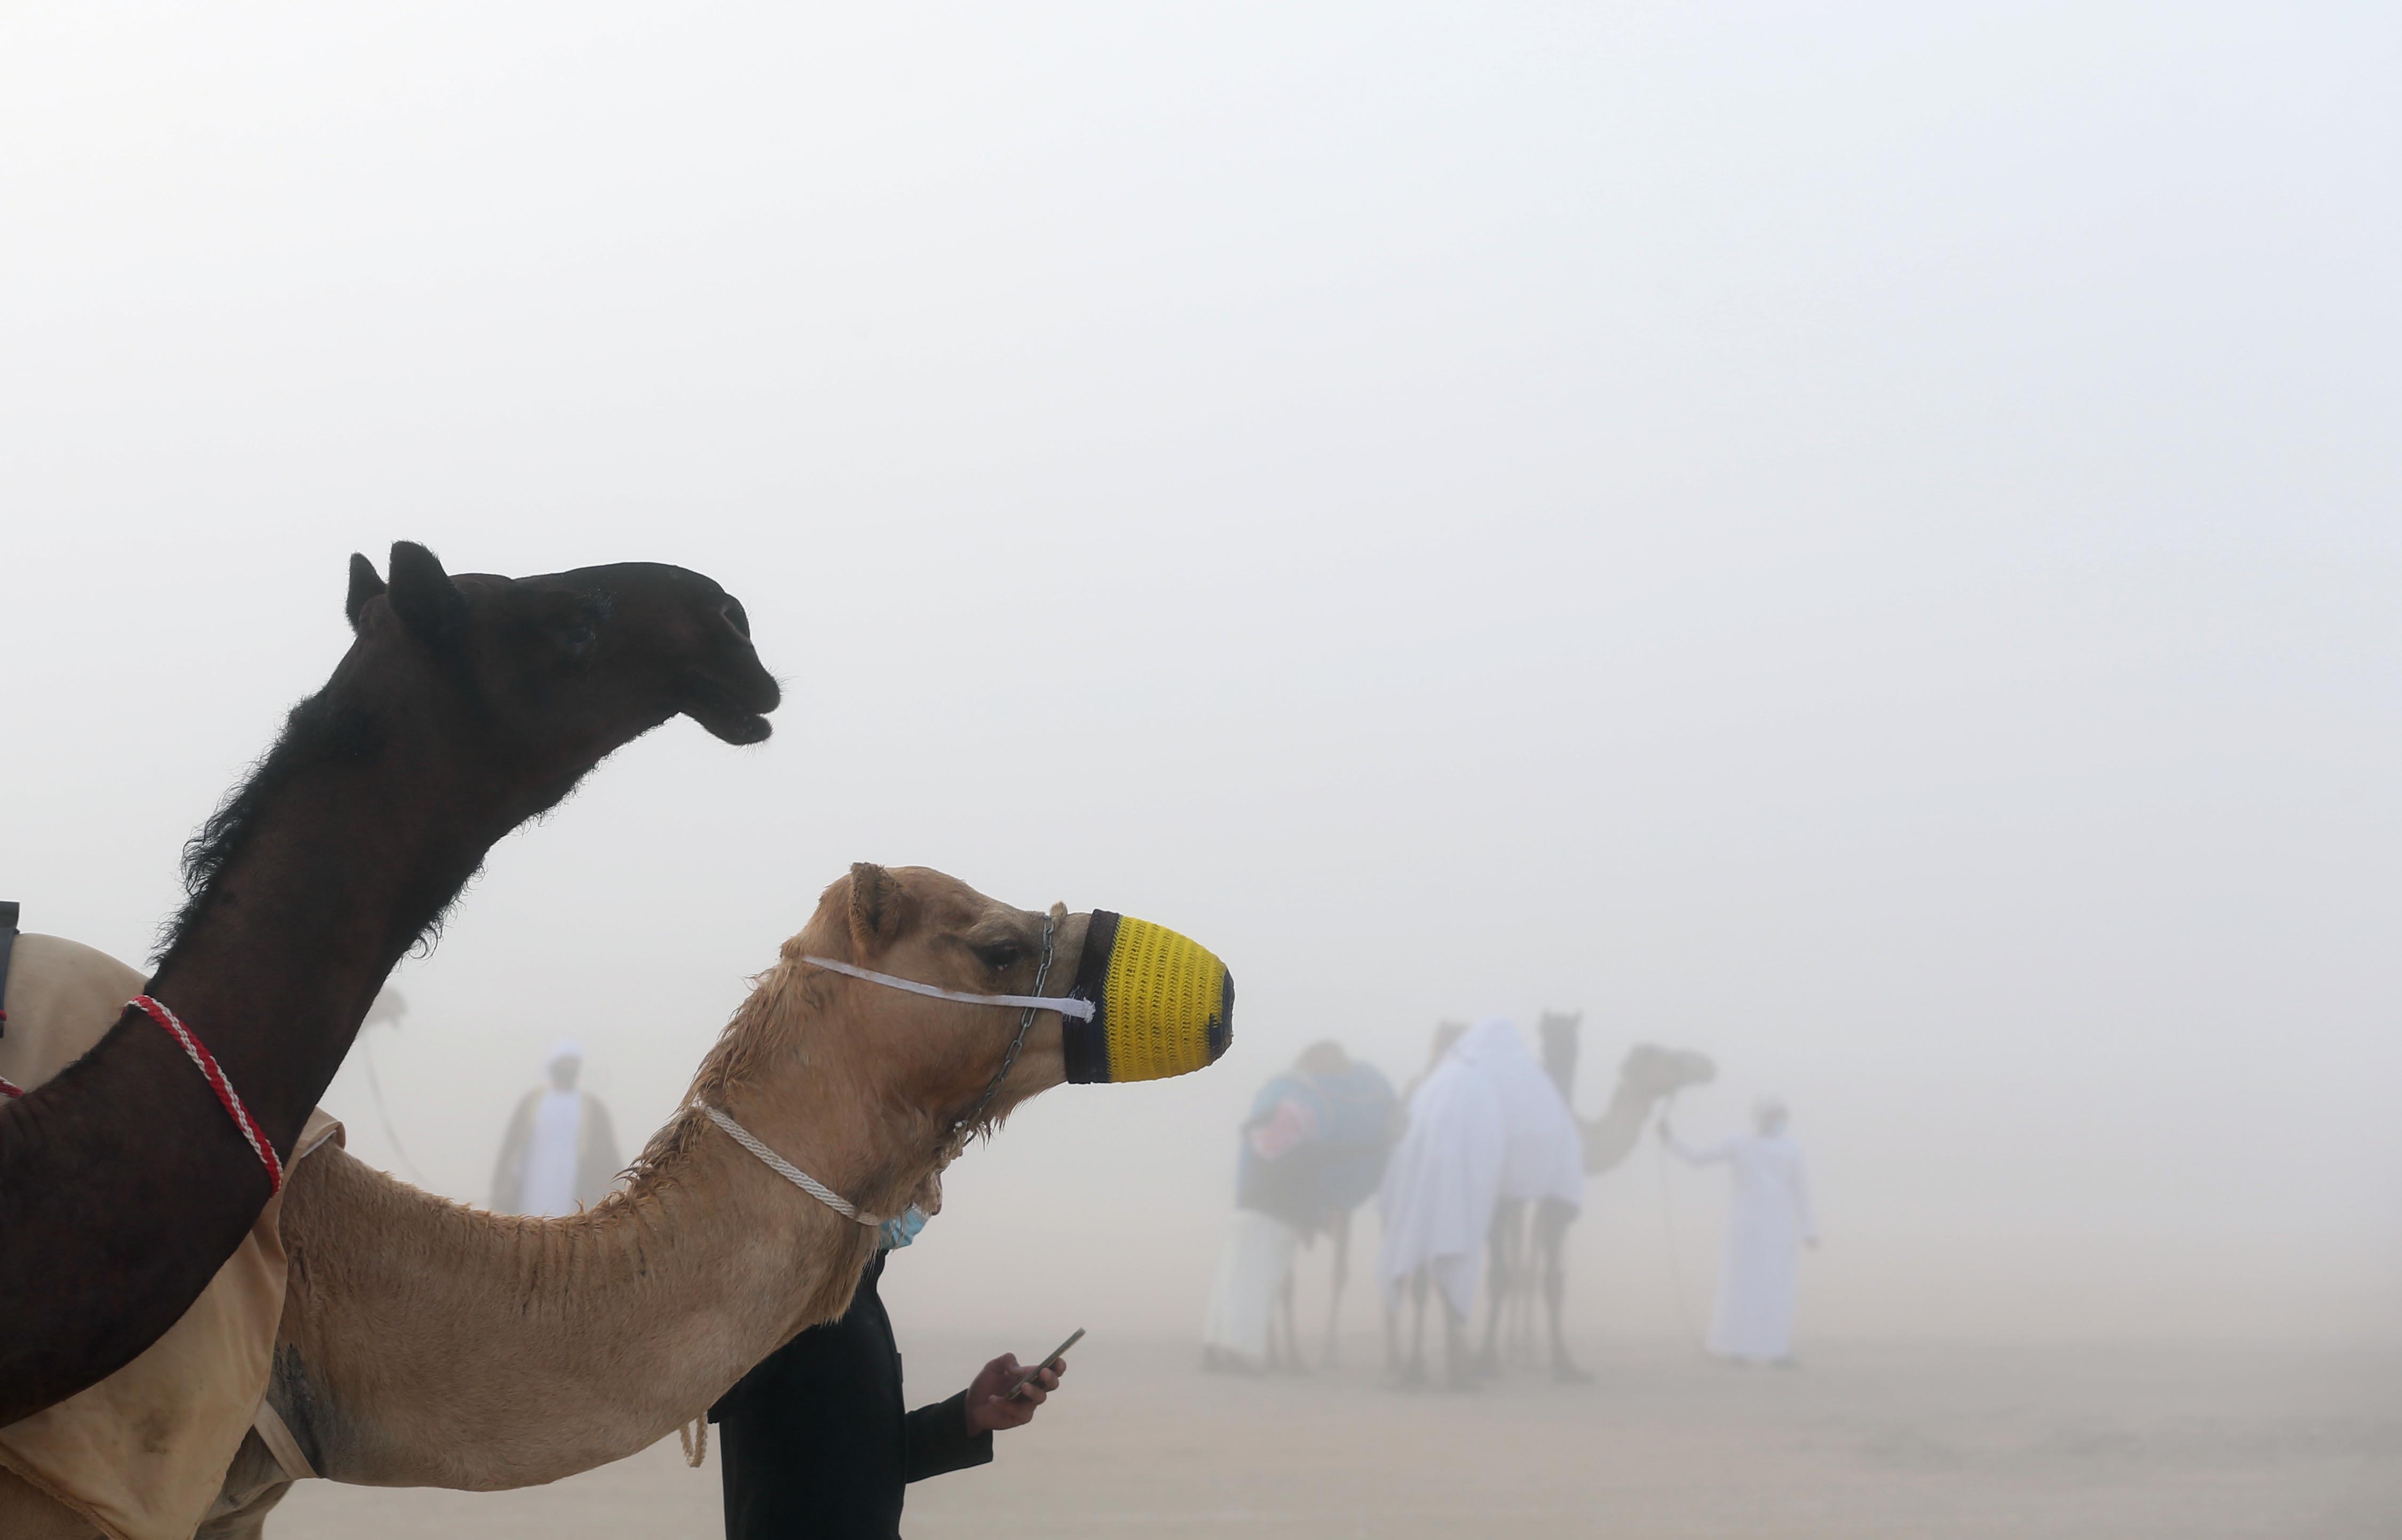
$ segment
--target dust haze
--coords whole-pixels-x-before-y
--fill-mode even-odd
[[[2402,1035],[2395,1032],[2402,775],[2395,16],[2373,7],[1338,7],[749,9],[18,9],[0,21],[1,891],[46,930],[139,961],[179,895],[177,848],[345,648],[344,558],[419,539],[458,572],[670,560],[724,582],[788,693],[768,745],[734,751],[679,720],[615,755],[557,813],[504,841],[326,1096],[362,1159],[482,1203],[504,1123],[556,1038],[574,1037],[629,1148],[667,1116],[752,974],[853,859],[937,866],[1013,904],[1111,908],[1179,928],[1225,957],[1238,987],[1234,1049],[1205,1075],[1047,1093],[951,1171],[944,1211],[885,1284],[901,1327],[1028,1354],[1081,1325],[1168,1377],[1187,1374],[1232,1204],[1236,1128],[1261,1083],[1324,1037],[1407,1082],[1438,1020],[1583,1012],[1579,1110],[1595,1113],[1636,1041],[1709,1052],[1720,1078],[1677,1100],[1679,1133],[1735,1134],[1760,1094],[1789,1103],[1827,1239],[1802,1276],[1801,1353],[1951,1354],[1970,1343],[2387,1355],[2402,1345]],[[1648,1135],[1570,1231],[1568,1314],[1590,1368],[1655,1364],[1706,1311],[1725,1184],[1661,1161]],[[1363,1387],[1376,1349],[1366,1217],[1344,1313]],[[1323,1310],[1324,1247],[1303,1254],[1305,1319]]]

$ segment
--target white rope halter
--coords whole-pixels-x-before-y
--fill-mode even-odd
[[[806,955],[799,960],[819,968],[929,997],[964,1003],[1016,1007],[1030,1011],[1052,1011],[1079,1021],[1089,1021],[1097,1008],[1093,1000],[1063,997],[984,994],[956,991],[862,968],[835,958]]]
[[[1056,916],[1044,916],[1042,955],[1031,995],[995,995],[948,990],[819,956],[804,955],[802,962],[867,982],[926,997],[961,1003],[997,1005],[1022,1008],[1018,1028],[1001,1063],[973,1110],[954,1121],[946,1134],[946,1148],[955,1157],[994,1099],[1016,1062],[1038,1011],[1052,1011],[1077,1020],[1091,1020],[1098,1010],[1096,1002],[1088,999],[1051,997],[1041,994],[1056,956]]]
[[[1016,1036],[973,1111],[954,1125],[949,1135],[954,1141],[982,1115],[1015,1062],[1036,1011],[1048,1010],[1080,1020],[1090,1020],[1097,1010],[1094,1001],[1044,996],[989,995],[955,991],[865,969],[833,958],[807,955],[800,960],[815,967],[918,995],[961,1003],[1017,1007],[1023,1012]],[[697,1100],[692,1105],[777,1174],[847,1218],[874,1230],[886,1221],[862,1213],[852,1203],[794,1165],[720,1109]],[[1040,991],[1052,966],[1055,921],[1045,918],[1042,954],[1034,986]]]
[[[884,1221],[878,1217],[862,1214],[856,1206],[781,1157],[725,1112],[697,1100],[692,1104],[771,1170],[845,1217],[871,1229],[879,1228]]]
[[[708,1117],[738,1143],[780,1176],[848,1219],[875,1231],[885,1221],[861,1213],[856,1206],[781,1157],[724,1111],[697,1100],[689,1105]],[[706,1415],[678,1425],[679,1441],[688,1466],[697,1469],[705,1461],[708,1444]]]

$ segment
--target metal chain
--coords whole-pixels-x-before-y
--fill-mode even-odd
[[[1038,1011],[1044,1008],[1029,1006],[1024,1010],[1018,1028],[1001,1063],[972,1113],[955,1122],[946,1136],[946,1144],[956,1151],[987,1110],[1015,1064]],[[1042,941],[1043,952],[1030,994],[1040,997],[1055,956],[1056,918],[1046,914]]]

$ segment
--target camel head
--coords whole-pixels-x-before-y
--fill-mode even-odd
[[[902,1153],[902,1163],[873,1177],[885,1191],[915,1192],[924,1176],[910,1152],[922,1153],[939,1169],[972,1134],[990,1131],[1022,1102],[1067,1081],[1120,1081],[1188,1073],[1215,1062],[1231,1040],[1232,980],[1219,959],[1172,931],[1107,912],[1034,911],[1004,904],[936,870],[861,863],[825,890],[808,925],[784,945],[776,978],[793,980],[808,1024],[771,1028],[740,1056],[791,1061],[839,1106],[867,1109],[888,1136],[872,1141]],[[773,1073],[728,1059],[724,1079],[766,1081]],[[999,997],[1056,998],[1078,1013],[1025,1007]],[[712,1094],[708,1066],[696,1091]]]
[[[1641,1042],[1632,1047],[1622,1062],[1618,1087],[1604,1116],[1596,1121],[1579,1120],[1583,1144],[1583,1163],[1588,1176],[1609,1170],[1627,1158],[1656,1105],[1687,1086],[1706,1083],[1715,1079],[1715,1064],[1705,1055]]]
[[[454,833],[438,859],[407,877],[399,949],[433,927],[500,834],[559,803],[602,757],[677,714],[689,715],[724,741],[749,745],[767,738],[780,688],[757,659],[741,605],[706,576],[670,566],[637,562],[515,580],[486,574],[449,575],[425,547],[402,541],[392,547],[388,584],[363,556],[352,556],[346,610],[355,639],[324,688],[294,707],[275,745],[210,818],[184,851],[187,902],[162,931],[159,957],[169,957],[196,927],[214,886],[252,844],[269,806],[308,802],[313,789],[343,785],[379,809],[377,822],[342,845],[341,859],[353,864],[377,859],[377,834],[406,820]]]
[[[1669,1049],[1645,1042],[1632,1046],[1622,1065],[1621,1077],[1622,1085],[1638,1090],[1648,1101],[1669,1097],[1690,1086],[1710,1083],[1716,1077],[1715,1064],[1708,1056],[1693,1052]]]
[[[388,584],[363,556],[352,556],[346,612],[357,639],[327,694],[350,682],[375,706],[405,707],[404,696],[420,696],[406,727],[471,736],[535,777],[573,781],[609,752],[678,714],[689,716],[724,742],[751,745],[766,739],[780,689],[757,658],[742,605],[710,578],[681,568],[655,563],[624,563],[517,579],[476,572],[450,576],[426,547],[402,541],[392,547]]]

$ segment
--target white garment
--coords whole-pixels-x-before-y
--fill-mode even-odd
[[[1204,1345],[1238,1355],[1256,1366],[1266,1362],[1270,1324],[1277,1299],[1291,1270],[1301,1234],[1294,1227],[1268,1214],[1238,1208],[1215,1276],[1203,1338]]]
[[[1395,1302],[1414,1269],[1425,1264],[1455,1311],[1469,1312],[1480,1281],[1496,1200],[1551,1198],[1581,1210],[1584,1187],[1581,1139],[1572,1113],[1512,1023],[1498,1017],[1484,1019],[1460,1037],[1411,1098],[1408,1130],[1388,1162],[1378,1203],[1384,1225],[1378,1273],[1388,1299]]]
[[[1815,1239],[1802,1154],[1789,1135],[1735,1136],[1698,1152],[1676,1143],[1677,1151],[1694,1163],[1729,1162],[1734,1182],[1707,1347],[1711,1352],[1735,1358],[1774,1361],[1789,1358],[1798,1285],[1798,1251],[1802,1241]]]
[[[1406,1280],[1423,1264],[1456,1312],[1465,1314],[1473,1303],[1508,1144],[1501,1095],[1469,1049],[1473,1031],[1456,1043],[1410,1097],[1407,1131],[1388,1160],[1378,1199],[1383,1230],[1377,1274],[1388,1301],[1398,1304]]]
[[[1499,1100],[1507,1142],[1498,1196],[1514,1200],[1553,1199],[1581,1211],[1584,1189],[1581,1135],[1556,1084],[1542,1068],[1516,1029],[1507,1021],[1496,1019],[1481,1024],[1462,1040],[1470,1061],[1491,1079]]]
[[[534,1216],[566,1216],[578,1211],[577,1182],[583,1116],[583,1094],[580,1091],[554,1089],[545,1093],[538,1105],[527,1150],[518,1208],[522,1213]]]

